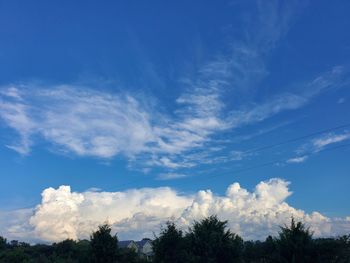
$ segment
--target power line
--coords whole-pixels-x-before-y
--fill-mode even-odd
[[[200,182],[207,181],[218,178],[219,177],[223,177],[227,175],[234,175],[259,168],[277,164],[278,163],[287,163],[285,162],[291,158],[285,158],[283,159],[279,159],[272,161],[267,162],[244,168],[226,172],[225,173],[221,173],[206,177],[202,177],[200,178]],[[350,147],[350,143],[348,144],[344,144],[333,147],[327,148],[323,150],[322,151],[322,152],[327,151],[331,151],[336,150],[342,148]],[[172,183],[172,185],[176,184],[174,185],[181,183],[178,181]],[[307,155],[311,155],[316,153],[314,152],[310,153],[307,153]],[[316,152],[319,153],[321,152]]]
[[[318,135],[336,130],[342,129],[350,126],[350,122],[345,124],[334,127],[318,131],[298,137],[293,138],[273,144],[263,146],[242,152],[246,154],[249,153],[253,153],[261,151],[279,146],[312,137]],[[272,161],[251,166],[236,170],[218,174],[207,177],[201,178],[201,181],[209,180],[218,177],[224,176],[228,174],[236,174],[251,170],[276,164],[276,163],[285,162],[290,158],[285,159],[281,159]],[[335,150],[341,148],[349,147],[350,144],[343,144],[336,146],[323,149],[322,152]],[[116,188],[122,190],[122,187],[128,186],[138,182],[140,180],[133,180],[120,185]],[[11,209],[6,211],[8,212],[17,210],[19,209]],[[309,155],[315,154],[314,152],[304,154]],[[18,208],[23,209],[32,208],[31,206],[30,207]],[[171,184],[176,184],[176,181]]]
[[[350,127],[350,123],[348,123],[343,125],[342,125],[331,128],[326,129],[314,132],[309,134],[294,138],[283,141],[277,143],[259,147],[258,148],[254,148],[250,150],[245,151],[242,153],[253,153],[261,151],[272,148],[286,144],[294,142],[308,138],[318,135],[336,130],[342,129],[348,127]]]
[[[286,163],[291,157],[288,158],[280,159],[258,164],[256,165],[243,168],[214,175],[206,177],[201,177],[200,180],[203,181],[207,181],[218,177],[222,177],[228,175],[228,174],[233,175],[237,174],[251,170],[277,164],[278,163]],[[327,148],[322,150],[321,152],[337,150],[338,149],[343,148],[350,147],[350,143],[348,144],[344,144],[332,147]],[[121,189],[126,186],[131,185],[138,181],[134,180],[136,181],[131,181],[122,185],[121,185],[117,188]],[[304,154],[309,156],[317,153],[314,152],[311,152]],[[181,181],[177,181],[172,183],[172,185],[179,183]],[[316,152],[319,153],[321,153],[320,152]]]
[[[218,177],[224,176],[228,174],[235,174],[243,172],[250,170],[276,164],[277,163],[283,163],[287,162],[290,158],[283,158],[285,159],[281,159],[268,162],[259,164],[254,166],[244,168],[233,171],[218,174],[203,178],[200,179],[202,180],[206,180]],[[321,152],[330,151],[336,150],[342,148],[350,147],[350,143],[346,144],[344,144],[332,147],[327,148],[322,150]],[[315,152],[309,152],[309,153],[304,154],[309,156],[315,154]],[[319,152],[318,152],[316,153],[321,153]]]
[[[286,141],[281,141],[277,143],[263,146],[256,148],[250,149],[252,150],[243,151],[243,154],[259,152],[265,150],[273,148],[279,146],[294,142],[312,137],[318,135],[341,129],[348,127],[350,127],[350,123],[346,123],[346,124],[341,125],[326,129],[325,129],[311,133],[301,136],[285,140]],[[239,170],[242,171],[254,169],[274,164],[278,162],[281,162],[283,160],[277,160],[270,162],[261,164],[251,167],[243,168]],[[128,186],[138,182],[140,180],[134,180],[132,181],[119,185],[118,189],[122,189],[122,187]],[[331,148],[326,148],[329,149]],[[308,153],[311,154],[313,153]]]
[[[289,158],[283,158],[285,159],[281,159],[268,162],[248,167],[225,173],[221,173],[216,175],[208,176],[210,177],[201,178],[201,181],[205,181],[213,179],[227,175],[228,173],[232,175],[259,168],[271,165],[282,162],[286,162]],[[346,144],[344,144],[332,147],[327,148],[321,151],[323,152],[336,150],[342,148],[350,147],[350,143]],[[28,207],[24,207],[15,209],[6,210],[5,213],[8,212],[12,212],[17,210],[26,209],[31,209],[34,207],[30,206],[26,206]],[[311,155],[316,153],[314,152],[309,152],[311,153],[307,153],[307,155]],[[134,182],[130,182],[129,183],[122,185],[124,186],[132,183]],[[180,182],[178,180],[175,184]],[[321,152],[316,152],[319,153]]]

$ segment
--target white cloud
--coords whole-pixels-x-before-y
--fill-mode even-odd
[[[315,148],[317,151],[331,144],[332,144],[344,141],[350,139],[350,132],[343,132],[345,133],[337,134],[332,133],[313,140],[312,143]]]
[[[332,69],[318,76],[306,85],[303,94],[304,97],[311,98],[317,95],[330,89],[334,89],[338,88],[343,87],[349,84],[348,74],[346,74],[348,70],[345,68],[341,66],[334,66]]]
[[[307,213],[288,204],[286,200],[292,193],[289,189],[289,183],[281,179],[272,179],[259,183],[252,192],[243,188],[237,183],[230,184],[224,196],[214,194],[211,190],[203,190],[194,195],[182,194],[168,187],[135,189],[126,190],[121,192],[101,192],[87,191],[79,193],[71,190],[69,186],[62,186],[56,189],[48,188],[42,192],[42,202],[33,210],[26,210],[24,214],[20,212],[14,212],[4,217],[0,214],[0,218],[12,217],[11,222],[4,221],[1,226],[2,234],[9,238],[14,236],[19,239],[34,240],[58,241],[66,238],[86,238],[98,225],[107,221],[112,224],[113,230],[117,232],[120,239],[150,237],[159,232],[160,226],[170,219],[175,221],[181,228],[186,229],[194,221],[216,213],[220,219],[227,220],[231,230],[241,235],[246,239],[261,239],[269,235],[276,235],[279,226],[289,222],[292,215],[298,219],[302,220],[314,231],[316,236],[327,236],[347,233],[350,228],[350,221],[345,218],[329,218],[317,212]],[[3,229],[10,229],[6,233]]]
[[[78,193],[72,192],[69,186],[62,186],[57,189],[49,188],[43,191],[42,196],[42,203],[36,208],[35,213],[30,219],[30,223],[34,228],[35,233],[42,239],[52,241],[68,238],[87,238],[93,229],[103,222],[107,221],[114,225],[115,230],[125,237],[128,231],[132,232],[137,230],[138,232],[149,231],[149,236],[155,228],[150,230],[150,223],[140,224],[139,219],[152,218],[156,218],[158,227],[160,223],[172,217],[177,218],[182,212],[184,207],[190,205],[192,198],[189,196],[182,196],[173,190],[167,187],[159,188],[153,188],[133,189],[122,192],[88,192]]]
[[[300,95],[285,93],[272,97],[269,101],[242,107],[236,110],[223,109],[228,106],[223,103],[222,97],[227,84],[224,78],[231,74],[220,68],[225,66],[224,61],[219,65],[210,65],[195,82],[187,81],[188,85],[192,88],[190,92],[184,93],[176,100],[177,106],[172,115],[161,114],[156,108],[145,103],[146,99],[137,98],[127,94],[115,93],[93,90],[89,88],[70,85],[53,86],[43,88],[33,85],[23,85],[0,88],[0,117],[8,126],[17,131],[21,139],[7,146],[22,154],[28,154],[34,142],[34,138],[43,138],[51,143],[56,151],[67,153],[73,153],[80,156],[90,156],[108,159],[120,155],[126,156],[129,160],[136,163],[143,159],[145,166],[160,166],[173,169],[192,167],[200,163],[200,159],[194,159],[194,152],[214,144],[213,137],[221,132],[260,122],[283,111],[297,109],[305,105],[312,97],[333,85],[338,86],[344,70],[337,67],[304,85],[307,91]],[[186,161],[188,155],[191,161]]]
[[[26,209],[22,209],[10,211],[0,211],[0,235],[10,240],[19,240],[23,241],[25,240],[32,241],[36,241],[35,234],[32,227],[29,222],[29,218],[33,215],[34,211],[31,207]]]
[[[292,94],[284,94],[273,98],[267,102],[259,105],[255,105],[236,111],[232,111],[228,119],[231,127],[237,127],[262,121],[274,115],[286,110],[292,110],[297,109],[303,106],[307,101],[304,97]]]
[[[303,144],[296,150],[296,152],[298,156],[294,158],[291,158],[286,161],[288,163],[301,163],[305,161],[310,157],[328,148],[327,147],[327,146],[345,141],[350,139],[350,133],[346,130],[344,130],[344,131],[336,133],[330,133],[323,135],[322,135]]]
[[[131,95],[94,90],[88,87],[80,87],[72,85],[48,86],[44,88],[37,85],[13,85],[0,89],[0,116],[7,125],[18,132],[20,140],[8,147],[22,154],[28,154],[35,142],[34,138],[43,138],[51,143],[56,151],[84,156],[90,156],[108,159],[122,154],[135,164],[143,161],[144,166],[160,166],[174,170],[181,168],[192,167],[200,163],[200,159],[193,158],[197,152],[213,143],[213,137],[220,132],[229,130],[246,125],[255,124],[283,111],[298,109],[307,103],[310,98],[334,85],[341,86],[344,69],[336,66],[330,71],[322,74],[309,83],[302,84],[305,90],[299,94],[283,93],[261,102],[240,106],[241,94],[247,94],[248,89],[255,88],[257,83],[268,74],[264,61],[266,56],[287,31],[301,6],[296,3],[270,3],[265,5],[258,4],[253,20],[249,19],[242,22],[245,37],[239,42],[231,43],[228,51],[201,65],[195,75],[181,80],[189,87],[175,100],[175,110],[167,115],[144,102],[149,98],[141,99]],[[211,155],[207,160],[214,159]]]
[[[8,87],[8,88],[4,90],[0,90],[0,94],[1,94],[7,97],[14,98],[19,100],[23,99],[22,98],[20,90],[13,86],[12,86]]]
[[[29,109],[30,111],[30,106],[22,102],[21,101],[21,97],[19,97],[18,93],[13,94],[15,92],[12,87],[2,93],[11,99],[3,99],[0,95],[0,116],[6,123],[10,127],[16,130],[19,134],[20,138],[19,142],[11,145],[6,146],[24,155],[28,154],[30,150],[31,144],[30,137],[35,127],[35,124],[28,114]]]
[[[345,79],[346,76],[344,67],[335,66],[329,71],[323,73],[310,81],[299,84],[297,85],[303,87],[303,91],[298,93],[283,93],[271,98],[267,101],[246,106],[238,110],[232,110],[226,120],[229,123],[229,127],[233,128],[260,122],[277,114],[284,111],[298,109],[304,106],[316,96],[327,90],[332,88],[335,89],[344,86],[347,82]]]
[[[40,89],[27,87],[22,90],[21,100],[0,101],[0,115],[7,124],[18,132],[21,138],[20,145],[10,147],[22,153],[29,153],[33,135],[40,135],[47,140],[60,147],[61,150],[68,151],[84,156],[96,156],[109,159],[119,153],[130,154],[142,151],[146,143],[152,140],[152,129],[150,125],[148,113],[142,110],[137,101],[129,96],[115,96],[111,94],[67,86],[60,86],[49,89]]]
[[[339,98],[337,102],[338,104],[342,104],[346,102],[346,99],[344,98]]]
[[[158,179],[163,180],[168,180],[182,178],[188,177],[188,175],[179,173],[163,173],[158,176]]]
[[[84,200],[84,195],[80,193],[72,193],[69,186],[62,186],[57,189],[49,188],[45,189],[42,194],[42,203],[38,207],[34,216],[30,220],[30,224],[35,225],[35,232],[40,232],[39,237],[45,240],[59,240],[65,237],[69,237],[74,239],[78,238],[77,230],[80,218],[79,209],[80,206]],[[56,215],[52,219],[49,215],[53,216],[54,213]]]
[[[300,163],[305,162],[308,158],[308,156],[306,155],[304,156],[300,156],[288,159],[287,162],[288,163]]]
[[[16,90],[16,96],[14,96],[14,87],[2,88],[2,97],[0,94],[0,116],[7,125],[17,131],[20,137],[19,142],[9,147],[23,154],[28,154],[34,142],[34,137],[40,137],[52,143],[56,151],[73,153],[82,156],[92,156],[102,158],[111,158],[117,155],[123,155],[132,160],[140,156],[149,155],[147,164],[175,168],[193,166],[193,163],[181,164],[180,154],[200,147],[209,140],[212,133],[223,128],[223,124],[219,117],[220,102],[214,93],[206,94],[206,91],[200,91],[196,94],[181,96],[177,102],[179,106],[175,117],[171,117],[160,114],[157,110],[141,100],[126,94],[118,94],[93,90],[88,88],[68,85],[41,88],[37,86],[23,85]]]

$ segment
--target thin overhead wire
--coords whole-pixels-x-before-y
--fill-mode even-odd
[[[290,143],[305,139],[316,136],[321,134],[326,133],[345,128],[350,127],[350,123],[349,123],[331,128],[326,129],[318,131],[301,136],[278,142],[278,143],[267,145],[256,148],[254,148],[250,150],[244,151],[245,154],[249,153],[253,153],[261,151],[272,148]]]
[[[273,148],[279,146],[298,141],[316,136],[322,134],[331,132],[337,130],[343,129],[349,127],[350,127],[350,122],[345,124],[317,131],[308,134],[293,138],[282,141],[276,143],[263,146],[251,149],[252,150],[243,151],[243,154],[248,154],[254,153]],[[281,162],[284,160],[277,160],[269,162],[260,164],[240,169],[238,172],[241,172],[266,166],[276,164],[277,162]],[[140,181],[137,179],[132,181],[124,183],[118,186],[118,189],[122,189],[124,187],[132,185]],[[327,148],[323,150],[321,151],[324,151],[331,148]],[[234,171],[229,172],[232,174]],[[202,181],[205,178],[201,178]],[[204,177],[207,178],[211,178],[209,177]],[[313,153],[309,153],[309,155],[311,154]],[[186,178],[181,178],[184,179]]]
[[[318,135],[336,130],[342,129],[348,127],[350,127],[350,123],[346,124],[327,129],[322,130],[315,132],[302,136],[290,139],[273,144],[268,145],[243,152],[246,153],[251,153],[260,151],[272,148],[289,143],[293,142],[312,137]],[[240,169],[228,171],[224,173],[217,174],[205,177],[201,177],[200,180],[201,182],[210,180],[228,175],[234,175],[251,170],[268,166],[277,164],[278,163],[285,163],[289,158],[282,158],[284,159],[279,159],[255,165],[246,167]],[[311,155],[327,151],[331,151],[336,150],[342,148],[350,147],[350,143],[346,144],[343,144],[332,147],[325,148],[318,152],[313,152],[305,153],[305,155]],[[139,180],[134,180],[123,184],[119,185],[116,190],[121,190],[125,187],[139,182]],[[34,208],[31,206],[27,206],[20,208],[7,210],[3,212],[9,212],[18,210],[23,209],[27,209]],[[180,178],[178,181],[170,183],[173,185],[182,181]]]
[[[225,172],[227,173],[222,173],[210,176],[203,178],[201,178],[201,181],[204,180],[212,179],[218,177],[224,176],[228,174],[233,175],[240,173],[258,168],[265,167],[265,166],[274,165],[278,163],[285,163],[291,158],[282,158],[284,159],[280,159],[252,166],[236,170]],[[332,147],[326,148],[321,151],[317,152],[311,152],[304,154],[309,156],[314,154],[323,152],[336,150],[342,148],[350,147],[350,143],[346,144],[343,144]]]

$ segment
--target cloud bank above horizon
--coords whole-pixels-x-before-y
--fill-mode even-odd
[[[89,190],[82,192],[73,192],[69,186],[61,186],[56,189],[47,187],[42,193],[42,202],[34,209],[20,210],[0,213],[2,235],[9,238],[16,238],[21,240],[55,242],[69,238],[74,239],[84,239],[102,223],[107,222],[112,225],[113,231],[117,232],[120,239],[139,239],[143,237],[153,237],[153,233],[159,233],[160,228],[167,220],[172,220],[181,228],[185,230],[196,220],[215,214],[222,220],[228,220],[228,225],[231,230],[246,239],[263,239],[270,235],[276,235],[281,225],[287,224],[293,216],[309,225],[315,236],[331,236],[348,233],[350,229],[350,217],[342,218],[329,218],[316,211],[309,213],[291,206],[285,201],[292,193],[289,188],[289,182],[278,178],[273,178],[267,181],[263,181],[256,185],[255,189],[251,192],[241,187],[239,183],[234,183],[229,186],[224,196],[217,195],[209,190],[201,190],[194,194],[183,194],[171,188],[167,187],[132,189],[118,192],[98,192],[94,190]]]

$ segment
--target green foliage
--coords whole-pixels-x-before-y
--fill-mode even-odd
[[[242,238],[235,234],[230,232],[227,228],[227,221],[219,221],[216,216],[211,216],[195,223],[187,235],[187,239],[189,240],[189,245],[192,249],[194,256],[196,262],[240,262],[243,246],[243,242]]]
[[[166,228],[162,229],[160,235],[152,242],[154,255],[154,262],[164,263],[167,262],[179,263],[184,262],[189,262],[191,256],[188,251],[190,250],[187,246],[186,240],[184,239],[182,231],[177,229],[175,224],[172,222],[167,222]]]
[[[77,261],[80,262],[89,262],[90,260],[90,242],[87,240],[79,240],[76,244],[77,257]]]
[[[63,259],[67,262],[72,262],[76,257],[77,259],[77,246],[76,241],[74,241],[70,239],[67,239],[63,241],[58,243],[53,244],[55,252],[55,253],[59,258]]]
[[[243,241],[239,236],[232,233],[227,229],[227,222],[218,220],[217,216],[211,216],[193,224],[188,233],[184,236],[182,231],[177,229],[174,223],[168,222],[166,228],[162,229],[161,233],[153,242],[154,262],[160,262],[164,263],[169,262],[234,262],[239,262],[242,257]]]
[[[165,228],[161,229],[160,235],[152,242],[154,254],[153,262],[160,263],[178,263],[182,262],[191,263],[237,262],[256,263],[310,262],[315,263],[350,263],[350,235],[334,238],[321,238],[313,239],[312,234],[302,222],[296,222],[293,218],[289,226],[282,227],[277,239],[270,236],[264,241],[243,241],[239,236],[230,232],[227,228],[227,222],[218,220],[217,216],[211,216],[193,224],[186,234],[178,229],[174,223],[168,222]],[[39,244],[33,245],[13,240],[8,243],[4,237],[0,237],[0,263],[85,263],[104,262],[139,263],[150,262],[139,254],[129,248],[117,249],[117,237],[111,235],[111,226],[102,224],[91,236],[91,241],[87,240],[74,241],[69,239],[50,245]]]
[[[111,235],[111,227],[107,224],[99,226],[97,231],[92,233],[90,237],[91,260],[91,262],[96,263],[112,263],[117,262],[118,253],[117,248],[118,239],[116,235],[114,236]]]
[[[1,236],[0,237],[0,251],[5,249],[7,245],[7,241],[6,238],[5,238]]]
[[[253,242],[255,241],[248,241],[244,242],[243,254],[243,258],[248,262],[259,262],[260,259],[263,254],[263,247],[262,245],[263,243],[259,241]]]
[[[265,260],[264,262],[279,262],[278,259],[277,243],[275,239],[271,236],[268,236],[265,241],[262,245],[262,253],[261,258]]]
[[[120,262],[131,263],[140,263],[147,262],[147,261],[142,259],[133,249],[125,248],[121,248],[123,249],[119,249],[119,255],[118,257]]]
[[[350,262],[350,235],[346,236],[343,236],[335,239],[333,238],[321,238],[317,239],[314,241],[317,261],[321,263],[332,262],[339,262],[341,263]]]
[[[312,252],[313,250],[313,245],[312,234],[306,226],[301,222],[295,222],[294,218],[292,218],[290,226],[281,227],[281,230],[279,234],[279,238],[277,240],[277,245],[281,262],[299,263],[308,262],[313,262]]]

